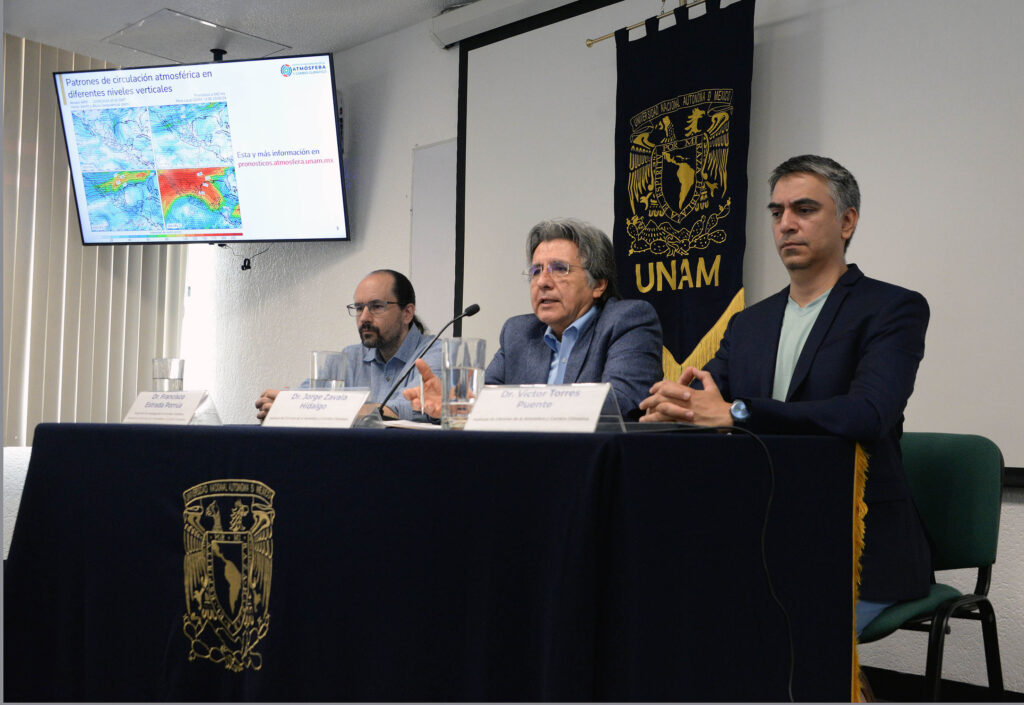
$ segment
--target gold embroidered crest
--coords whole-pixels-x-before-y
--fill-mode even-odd
[[[705,89],[672,98],[645,109],[630,119],[631,130],[627,190],[631,211],[625,225],[630,239],[630,255],[647,252],[668,256],[687,255],[692,250],[700,250],[725,241],[727,232],[718,225],[729,213],[731,202],[728,192],[727,168],[731,114],[733,110],[731,89]]]
[[[190,642],[189,660],[207,659],[237,673],[245,669],[260,670],[263,657],[254,648],[268,632],[270,617],[268,609],[271,583],[273,550],[272,533],[275,512],[272,506],[274,491],[261,482],[242,479],[222,479],[202,483],[184,491],[184,587],[186,602],[183,630]]]

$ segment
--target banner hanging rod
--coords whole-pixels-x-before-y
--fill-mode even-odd
[[[614,31],[594,39],[586,39],[586,43],[587,47],[591,47],[597,43],[613,37],[615,33]],[[704,4],[706,0],[695,0],[692,2],[685,3],[684,0],[680,0],[679,4],[680,8],[684,6],[688,9]],[[625,30],[630,31],[644,25],[646,20],[627,26]],[[668,11],[657,15],[657,19],[659,20],[675,13],[675,9]]]

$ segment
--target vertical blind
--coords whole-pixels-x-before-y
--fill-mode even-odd
[[[83,247],[52,73],[58,71],[110,68],[110,64],[6,34],[4,40],[3,137],[3,430],[5,446],[31,445],[34,426],[41,421],[120,422],[139,390],[149,388],[152,358],[179,354],[187,247],[163,245],[114,245]]]

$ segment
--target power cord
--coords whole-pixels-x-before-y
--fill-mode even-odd
[[[629,425],[629,431],[634,432],[701,433],[716,431],[732,433],[741,432],[753,438],[763,451],[768,464],[769,488],[762,525],[760,540],[762,565],[770,595],[782,613],[786,625],[789,654],[789,665],[787,683],[789,701],[794,703],[793,688],[795,665],[795,651],[790,616],[779,598],[773,586],[766,556],[766,538],[768,522],[775,491],[775,474],[774,465],[768,448],[760,437],[748,429],[737,426],[719,426],[711,427],[671,422],[660,422],[658,423],[635,423]]]
[[[268,246],[262,250],[250,256],[241,255],[236,253],[230,245],[225,243],[217,243],[219,247],[227,248],[232,255],[236,257],[242,257],[243,261],[240,267],[242,271],[247,271],[252,269],[252,260],[266,252],[271,248]]]
[[[760,437],[748,429],[737,426],[716,427],[716,430],[731,432],[742,432],[756,441],[763,451],[767,460],[770,484],[765,509],[760,538],[762,564],[769,592],[773,600],[778,606],[783,616],[786,625],[789,654],[789,664],[787,684],[789,702],[795,702],[793,694],[793,686],[795,667],[795,651],[790,616],[779,598],[773,586],[766,556],[766,539],[768,520],[774,496],[775,486],[775,476],[774,465],[769,451],[766,445]]]

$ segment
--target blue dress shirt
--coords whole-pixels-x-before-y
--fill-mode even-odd
[[[591,325],[599,313],[600,307],[595,305],[564,330],[561,341],[555,335],[549,325],[544,332],[544,340],[553,352],[547,382],[549,384],[562,384],[565,376],[566,366],[575,344]]]
[[[414,324],[408,332],[401,346],[391,359],[384,361],[377,348],[370,348],[360,344],[351,345],[343,349],[342,354],[328,358],[326,378],[344,379],[346,387],[368,387],[371,391],[367,401],[373,403],[379,403],[407,368],[412,366],[417,358],[422,356],[436,376],[441,377],[441,348],[439,344],[434,346],[423,357],[422,350],[429,342],[430,338],[422,333]],[[400,419],[426,421],[428,417],[418,412],[412,412],[411,403],[402,396],[402,389],[419,385],[419,375],[414,370],[387,403],[387,407],[394,411]],[[307,388],[310,380],[306,380],[301,387]]]

